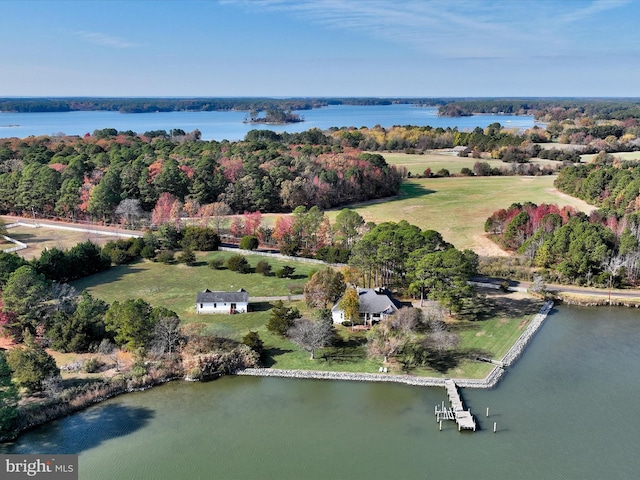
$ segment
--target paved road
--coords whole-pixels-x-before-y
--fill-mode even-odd
[[[609,289],[601,289],[589,287],[583,287],[567,285],[551,284],[546,284],[547,289],[552,292],[562,294],[569,294],[589,296],[600,298],[609,298]],[[611,289],[611,298],[640,299],[640,290],[636,289]],[[505,281],[504,279],[490,277],[478,276],[472,280],[480,282],[491,283],[498,285]],[[528,289],[532,283],[530,282],[507,280],[510,287],[520,287]]]

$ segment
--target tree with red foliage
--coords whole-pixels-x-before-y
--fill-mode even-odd
[[[235,216],[230,227],[230,231],[231,235],[238,237],[242,237],[244,235],[245,229],[244,223],[242,218],[238,216]]]
[[[177,200],[175,196],[167,192],[163,192],[160,196],[153,210],[151,219],[153,224],[160,225],[168,222],[172,220],[172,212],[174,208],[174,204]]]
[[[257,230],[260,228],[262,221],[262,214],[260,211],[252,212],[245,211],[243,216],[244,222],[244,234],[252,236],[256,235]]]

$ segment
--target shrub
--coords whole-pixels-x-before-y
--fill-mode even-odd
[[[270,264],[266,261],[265,261],[260,260],[257,264],[255,268],[255,272],[258,273],[265,275],[263,276],[268,276],[271,272],[272,268]]]
[[[171,250],[163,250],[157,255],[156,259],[157,261],[162,263],[169,264],[174,262],[174,252]]]
[[[226,265],[229,270],[239,273],[250,273],[250,268],[249,264],[247,260],[243,255],[238,254],[234,255],[227,260]]]
[[[185,263],[185,264],[190,266],[196,263],[196,256],[194,252],[188,247],[184,247],[183,251],[179,254],[177,260],[181,263]]]
[[[224,260],[220,258],[213,258],[215,259],[211,259],[208,263],[208,267],[212,269],[219,270],[223,268],[224,264]]]
[[[101,361],[97,358],[93,357],[84,362],[83,369],[84,369],[86,373],[94,373],[98,371],[102,366],[103,365]]]
[[[264,343],[259,336],[258,332],[251,331],[245,335],[242,340],[242,343],[250,348],[254,351],[259,355],[262,355],[264,348]]]
[[[150,245],[146,245],[141,251],[141,256],[146,259],[153,259],[156,255],[156,253],[155,248]]]
[[[204,227],[190,226],[183,229],[183,233],[182,244],[184,248],[191,248],[192,250],[203,251],[213,251],[217,250],[221,242],[219,237],[212,229]]]
[[[111,249],[110,256],[111,262],[117,265],[122,265],[130,263],[135,259],[135,256],[130,253],[126,250],[122,250],[118,248]]]
[[[240,248],[246,250],[255,250],[257,249],[259,245],[259,241],[257,237],[251,235],[247,235],[242,238],[240,244]]]
[[[295,268],[287,265],[285,265],[280,269],[276,271],[276,276],[279,278],[292,278],[294,271],[295,273]]]

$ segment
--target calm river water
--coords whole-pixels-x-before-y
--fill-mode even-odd
[[[50,113],[0,113],[0,138],[63,134],[70,135],[84,135],[97,129],[112,128],[122,131],[130,130],[140,133],[147,131],[180,128],[188,132],[199,129],[203,140],[242,140],[251,129],[268,129],[276,131],[300,132],[313,128],[328,129],[332,127],[344,127],[411,125],[466,129],[483,128],[492,123],[499,122],[504,126],[521,129],[531,128],[534,124],[533,116],[483,115],[456,118],[438,117],[436,108],[418,108],[405,104],[383,106],[333,106],[297,112],[305,118],[304,122],[286,125],[243,124],[247,112],[164,112],[140,114],[124,114],[102,111]]]
[[[2,453],[80,453],[80,478],[89,480],[114,479],[491,479],[636,479],[640,471],[639,441],[640,415],[637,402],[640,397],[640,311],[630,309],[559,307],[547,320],[522,357],[493,391],[463,390],[464,399],[476,415],[482,430],[462,433],[450,422],[439,432],[432,408],[447,398],[443,389],[397,385],[236,377],[203,384],[173,383],[144,392],[122,396],[22,435],[16,443],[0,447]],[[499,432],[493,433],[493,422],[497,422]],[[485,417],[486,407],[490,407],[490,418]]]

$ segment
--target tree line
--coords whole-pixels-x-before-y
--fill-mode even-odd
[[[344,97],[293,98],[281,99],[263,97],[195,98],[131,98],[79,97],[57,98],[0,98],[0,111],[21,113],[42,112],[93,111],[99,110],[106,111],[118,111],[124,113],[146,113],[178,111],[227,111],[231,110],[250,111],[264,111],[275,108],[286,110],[306,110],[331,105],[389,105],[393,103],[408,103],[425,102],[429,105],[437,105],[439,100],[431,99]]]
[[[489,114],[528,115],[534,115],[537,120],[548,122],[589,117],[601,120],[623,120],[629,118],[640,118],[640,102],[635,98],[588,98],[568,98],[564,99],[554,98],[502,98],[496,99],[486,98],[484,99],[453,99],[439,107],[439,114],[443,116],[469,116],[480,113]]]

